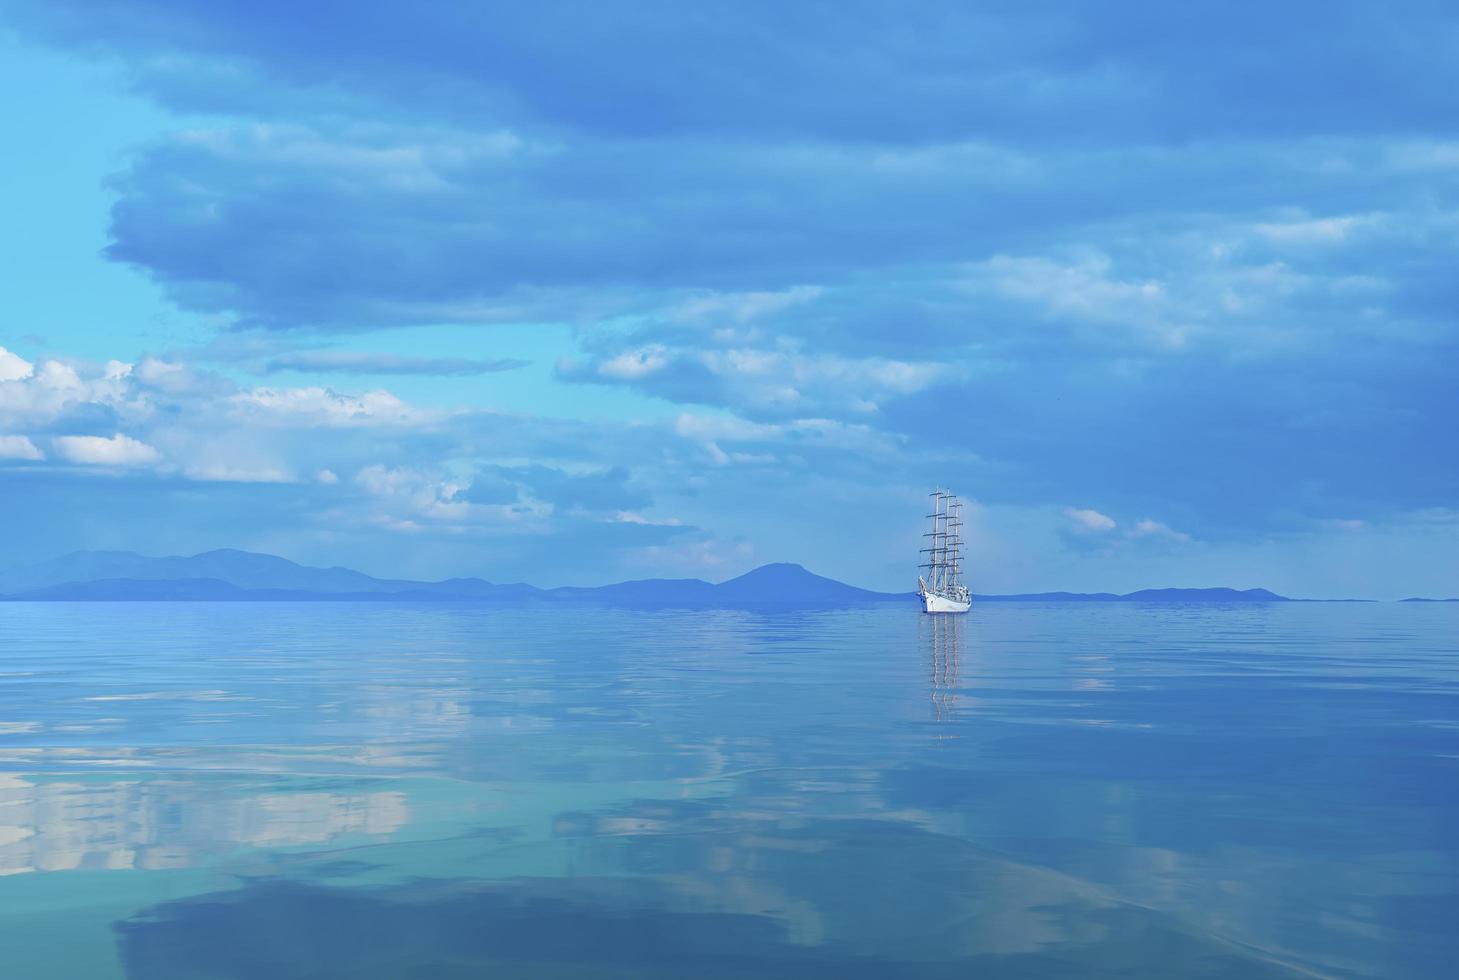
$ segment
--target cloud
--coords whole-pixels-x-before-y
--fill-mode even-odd
[[[1258,233],[1278,243],[1305,245],[1333,245],[1347,242],[1353,233],[1372,220],[1356,216],[1337,216],[1321,218],[1300,218],[1286,221],[1258,223],[1254,228]]]
[[[839,287],[847,290],[836,331],[789,330],[835,344],[815,352],[849,354],[870,332],[881,356],[929,318],[949,324],[921,341],[999,342],[1026,331],[985,299],[1022,300],[1023,314],[1100,323],[1093,334],[1158,347],[1232,335],[1162,258],[1169,239],[1234,214],[1270,246],[1361,240],[1370,221],[1415,229],[1453,206],[1447,195],[1425,193],[1454,155],[1449,142],[1414,140],[1448,116],[1440,95],[1459,73],[1441,45],[1455,18],[1437,7],[1400,15],[1352,5],[1286,7],[1259,37],[1211,4],[1173,18],[1130,7],[1099,15],[1066,7],[995,12],[936,2],[909,14],[859,4],[836,18],[719,5],[710,35],[685,11],[623,7],[607,18],[570,5],[518,15],[412,11],[408,45],[392,12],[353,13],[349,35],[306,55],[269,28],[270,6],[133,1],[104,18],[71,1],[17,13],[19,29],[80,53],[110,57],[143,93],[216,121],[144,147],[117,180],[110,255],[149,271],[182,305],[265,326],[344,328],[661,312],[671,320],[718,318],[723,325],[805,306]],[[971,270],[973,301],[922,295],[922,283],[938,266]],[[1289,319],[1247,296],[1238,281],[1224,298],[1258,324]],[[1265,277],[1301,291],[1333,280],[1272,267]],[[1320,84],[1328,68],[1363,81],[1360,99]],[[1085,241],[1103,261],[1054,254]]]
[[[1254,228],[1290,213],[1294,194],[1324,205],[1421,208],[1402,188],[1430,177],[1398,174],[1388,161],[1368,159],[1311,189],[1312,173],[1331,152],[1363,153],[1363,144],[1213,146],[1206,157],[1164,148],[1042,150],[964,141],[896,151],[872,144],[733,144],[524,137],[507,149],[476,132],[395,124],[251,125],[175,135],[144,148],[116,179],[109,256],[148,270],[182,306],[269,327],[350,329],[409,324],[579,317],[660,309],[679,321],[715,315],[724,322],[791,312],[834,286],[896,282],[934,265],[978,267],[1017,246],[1050,247],[1101,223],[1136,217],[1145,224],[1208,221],[1211,211],[1252,214]],[[1123,285],[1127,304],[1161,276],[1107,282],[1074,266],[1050,284],[1072,287],[1072,302],[1101,302]],[[1013,290],[1040,269],[994,267],[986,271]],[[1255,175],[1233,185],[1233,169]]]
[[[232,369],[350,375],[469,374],[507,367],[489,330],[501,322],[572,339],[545,393],[571,382],[556,419],[431,402],[423,384],[255,386],[197,368],[202,353],[143,354],[107,365],[0,353],[0,428],[48,449],[55,438],[122,432],[158,451],[155,467],[105,482],[170,480],[172,507],[192,492],[298,533],[301,512],[339,542],[412,527],[410,560],[467,553],[547,568],[568,534],[603,543],[602,568],[645,545],[619,513],[705,529],[652,545],[690,561],[796,545],[854,565],[858,551],[809,539],[825,501],[889,528],[922,484],[967,487],[990,509],[1035,508],[1039,540],[1079,539],[1087,553],[1174,553],[1385,522],[1459,500],[1459,459],[1441,451],[1459,414],[1456,252],[1459,247],[1459,155],[1447,132],[1459,67],[1446,48],[1459,15],[1445,7],[1299,3],[1266,13],[1259,30],[1220,4],[1009,7],[841,5],[835,18],[796,6],[547,3],[513,10],[351,8],[346,31],[332,7],[127,0],[105,7],[59,0],[12,7],[16,30],[107,65],[133,90],[190,118],[133,150],[113,178],[108,255],[152,278],[176,304],[224,326],[212,352]],[[462,330],[451,358],[320,349],[344,332],[421,326]],[[1085,528],[1062,510],[1067,500],[1094,500],[1121,519],[1113,529]],[[3,478],[66,481],[72,461],[57,451]],[[597,419],[598,407],[630,404],[654,421],[630,424]],[[330,45],[297,43],[328,29]]]
[[[961,373],[956,366],[926,361],[912,361],[880,357],[847,358],[834,355],[803,353],[787,345],[752,347],[698,347],[650,342],[641,344],[632,334],[622,337],[607,335],[590,340],[594,353],[587,359],[565,359],[557,365],[557,376],[568,381],[629,386],[676,402],[726,406],[755,418],[798,418],[830,416],[865,416],[876,412],[882,400],[924,390]]]
[[[450,477],[407,466],[388,466],[381,464],[372,464],[361,469],[355,476],[356,483],[381,502],[381,508],[370,518],[375,522],[396,531],[417,531],[422,529],[422,521],[458,527],[468,521],[471,515],[471,503],[457,497],[464,486]]]
[[[1018,257],[999,255],[970,267],[966,287],[977,295],[987,291],[999,298],[1036,309],[1044,318],[1098,324],[1102,341],[1119,332],[1125,332],[1142,345],[1173,350],[1184,346],[1195,328],[1169,296],[1167,285],[1158,279],[1122,280],[1110,276],[1112,263],[1106,255],[1087,255],[1069,264],[1042,257]]]
[[[0,459],[10,459],[36,461],[44,459],[44,455],[27,436],[19,435],[12,435],[0,434]]]
[[[189,479],[206,482],[261,483],[285,483],[294,481],[292,475],[282,469],[207,464],[187,467],[185,474]]]
[[[238,392],[230,397],[229,401],[235,414],[262,422],[291,425],[318,424],[337,426],[363,426],[409,424],[420,421],[429,414],[413,408],[388,391],[376,390],[357,395],[337,392],[327,387],[281,388],[260,387]]]
[[[40,431],[67,420],[82,424],[113,424],[120,415],[144,415],[153,409],[150,394],[131,374],[131,366],[113,362],[104,366],[76,365],[49,358],[24,377],[0,383],[0,427],[23,428]]]
[[[363,511],[353,516],[356,521],[388,535],[469,541],[478,552],[484,547],[504,548],[519,564],[508,572],[516,579],[530,569],[538,569],[537,579],[552,584],[572,579],[582,568],[633,561],[644,549],[656,547],[681,536],[701,536],[699,529],[674,519],[655,519],[613,508],[612,504],[626,500],[647,502],[646,496],[626,489],[627,474],[620,470],[572,473],[549,467],[486,467],[469,485],[439,468],[373,464],[358,471],[354,482],[368,494]]]
[[[1188,542],[1192,539],[1189,534],[1177,531],[1160,522],[1148,518],[1138,521],[1129,531],[1130,536],[1138,538],[1156,538],[1179,542]]]
[[[496,569],[515,578],[596,580],[645,574],[651,554],[686,563],[742,561],[753,549],[713,543],[748,540],[744,528],[716,534],[704,522],[737,524],[744,517],[742,467],[755,470],[757,493],[785,516],[788,541],[797,532],[790,520],[805,481],[850,479],[871,486],[877,474],[904,469],[905,448],[868,426],[823,418],[752,422],[724,413],[685,414],[667,422],[614,423],[508,414],[458,407],[426,407],[384,390],[353,392],[321,387],[246,386],[177,360],[144,356],[103,365],[60,361],[19,384],[13,410],[26,413],[55,448],[31,486],[62,486],[69,506],[86,507],[85,474],[67,468],[129,459],[140,465],[116,466],[109,493],[127,497],[127,513],[144,525],[167,524],[170,539],[204,540],[205,546],[242,545],[295,554],[312,547],[326,564],[393,552],[409,537],[411,561],[472,575]],[[115,530],[92,525],[73,547],[118,543]],[[115,427],[116,439],[85,434],[99,416]],[[0,475],[0,489],[20,493],[18,469]],[[886,384],[904,384],[892,368]]]
[[[1093,509],[1084,509],[1070,508],[1065,511],[1067,515],[1077,528],[1084,531],[1103,532],[1114,530],[1116,526],[1115,520]]]
[[[46,360],[26,378],[0,383],[0,426],[51,438],[56,465],[157,466],[168,473],[203,482],[288,482],[298,474],[317,472],[338,455],[355,464],[369,440],[356,441],[349,431],[424,429],[440,421],[444,413],[422,410],[381,389],[354,394],[321,387],[241,387],[228,379],[182,362],[143,355],[134,362],[112,361],[101,365],[80,361]],[[6,436],[7,452],[34,460],[41,458],[31,437]],[[315,438],[310,434],[318,427],[335,431],[333,438]],[[88,434],[99,428],[117,432],[112,438]]]
[[[571,470],[541,465],[515,466],[493,465],[479,470],[464,498],[479,503],[545,503],[557,511],[573,511],[611,513],[640,510],[653,502],[646,490],[634,485],[628,470],[621,466],[604,469]]]
[[[33,365],[29,362],[3,347],[0,347],[0,382],[23,380],[32,376],[33,372]]]
[[[651,345],[637,349],[615,354],[600,361],[592,367],[585,367],[572,360],[561,364],[560,375],[567,377],[593,375],[611,381],[639,381],[663,371],[670,363],[667,349],[659,345]]]
[[[785,473],[825,465],[840,471],[861,472],[873,471],[893,460],[902,460],[913,450],[906,441],[888,436],[865,424],[850,424],[828,419],[807,418],[775,423],[759,423],[736,418],[683,413],[674,420],[674,434],[702,447],[704,459],[716,467],[734,466],[773,467]],[[933,457],[945,463],[946,457],[939,454]]]
[[[1150,558],[1169,551],[1169,545],[1188,544],[1193,540],[1191,535],[1171,528],[1165,523],[1147,518],[1123,525],[1114,518],[1099,511],[1086,508],[1063,508],[1062,515],[1064,520],[1056,529],[1056,538],[1065,556],[1085,557],[1098,554],[1113,560],[1116,556],[1138,554]]]
[[[664,312],[668,319],[691,323],[709,323],[717,326],[724,323],[744,324],[812,302],[823,294],[823,289],[815,286],[798,285],[783,290],[738,292],[739,293],[711,292],[692,295],[672,305]]]
[[[195,113],[289,115],[360,112],[368,105],[384,117],[410,114],[439,122],[537,124],[561,131],[610,135],[851,140],[917,144],[978,133],[1053,143],[1142,137],[1179,141],[1214,133],[1234,138],[1368,129],[1394,133],[1441,131],[1450,118],[1442,93],[1459,87],[1459,74],[1446,54],[1453,12],[1433,3],[1389,9],[1365,4],[1298,2],[1267,12],[1259,30],[1221,4],[1204,2],[1165,12],[1127,1],[1093,10],[1061,3],[985,9],[945,0],[896,9],[877,4],[846,4],[833,19],[817,8],[747,6],[722,0],[688,10],[666,2],[596,5],[554,0],[514,12],[457,7],[409,11],[387,4],[351,10],[350,30],[336,31],[338,12],[327,6],[305,15],[281,1],[190,4],[175,0],[132,0],[108,6],[104,14],[77,0],[16,7],[13,18],[20,28],[78,50],[103,52],[126,61],[133,86],[172,108]],[[296,37],[328,34],[329,45],[299,45]],[[294,31],[282,36],[276,25],[291,15]],[[1333,77],[1354,79],[1335,92]]]
[[[150,465],[159,461],[160,455],[156,449],[145,443],[122,434],[117,434],[111,437],[87,436],[60,436],[53,440],[56,449],[61,456],[72,462],[89,465],[129,467]]]
[[[528,365],[526,361],[511,358],[485,359],[422,357],[382,353],[330,350],[311,350],[280,353],[268,360],[264,369],[269,373],[288,370],[318,373],[373,374],[410,374],[456,376],[475,375],[512,370]]]
[[[107,376],[114,379],[129,378],[142,387],[165,395],[177,397],[190,396],[227,395],[234,389],[232,383],[217,375],[197,370],[189,364],[144,355],[133,365],[115,361],[108,365]]]
[[[968,226],[986,220],[988,193],[1007,184],[1005,175],[953,158],[930,183],[887,169],[871,149],[740,147],[593,141],[566,145],[545,138],[505,151],[469,132],[392,128],[367,132],[348,127],[317,130],[296,125],[252,127],[179,135],[149,147],[115,183],[120,196],[112,214],[110,257],[147,269],[185,308],[239,314],[244,322],[282,328],[316,326],[341,328],[439,322],[489,322],[536,313],[559,317],[582,309],[585,289],[599,309],[643,309],[642,289],[658,290],[681,314],[708,290],[744,290],[750,296],[842,276],[846,267],[880,267],[925,258],[964,259]],[[879,200],[878,210],[912,212],[922,219],[851,221],[846,204],[861,199]],[[381,141],[391,147],[379,166],[359,167],[361,155],[382,154]],[[946,214],[948,196],[958,202],[969,214]]]

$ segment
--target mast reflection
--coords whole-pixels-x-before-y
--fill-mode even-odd
[[[938,615],[925,618],[927,658],[930,669],[930,697],[935,722],[949,721],[956,706],[960,659],[963,643],[963,617],[955,615]]]

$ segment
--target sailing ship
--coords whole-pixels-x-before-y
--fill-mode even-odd
[[[927,569],[927,575],[918,577],[918,592],[926,613],[967,613],[971,604],[971,594],[961,579],[962,541],[961,536],[961,504],[956,495],[938,488],[932,494],[931,530],[923,535],[930,540],[930,547],[920,549],[930,559],[918,566]]]

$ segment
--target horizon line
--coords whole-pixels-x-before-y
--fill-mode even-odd
[[[127,549],[84,549],[67,552],[46,560],[3,568],[0,572],[15,572],[79,556],[112,555],[155,561],[177,560],[188,561],[214,555],[237,555],[281,561],[302,569],[321,572],[345,572],[378,582],[430,586],[470,581],[501,587],[523,586],[545,594],[567,590],[593,590],[632,584],[659,582],[701,583],[715,588],[762,570],[779,566],[798,569],[809,575],[856,590],[889,597],[915,595],[915,590],[885,591],[856,585],[812,571],[799,561],[769,561],[717,582],[695,577],[652,576],[605,582],[594,585],[568,585],[542,586],[526,581],[500,582],[474,575],[460,575],[437,579],[385,578],[340,564],[325,566],[305,564],[279,555],[231,547],[219,547],[190,554],[150,555]],[[1067,596],[1087,601],[1102,598],[1127,600],[1142,593],[1227,591],[1235,593],[1263,592],[1274,597],[1273,601],[1302,602],[1459,602],[1455,597],[1409,596],[1391,599],[1360,597],[1297,597],[1284,595],[1260,586],[1242,589],[1232,586],[1181,586],[1163,585],[1143,587],[1126,592],[1053,589],[1016,592],[974,592],[972,597],[986,601],[1029,601],[1041,598],[1056,602]],[[10,602],[16,596],[51,588],[104,582],[201,581],[212,580],[231,585],[222,579],[204,575],[163,578],[138,578],[130,574],[70,579],[13,593],[0,593],[0,597]],[[324,596],[352,594],[344,590],[322,591],[310,588],[233,586],[245,592],[278,591]],[[383,596],[403,594],[408,587],[397,591],[373,593]],[[81,600],[43,600],[48,601],[85,601]]]

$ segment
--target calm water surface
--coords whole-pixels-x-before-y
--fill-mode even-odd
[[[7,978],[257,979],[363,978],[1447,977],[1459,956],[1459,605],[1306,605],[1207,607],[985,604],[961,620],[932,620],[911,607],[765,614],[493,609],[345,604],[120,604],[0,604],[0,944]]]

